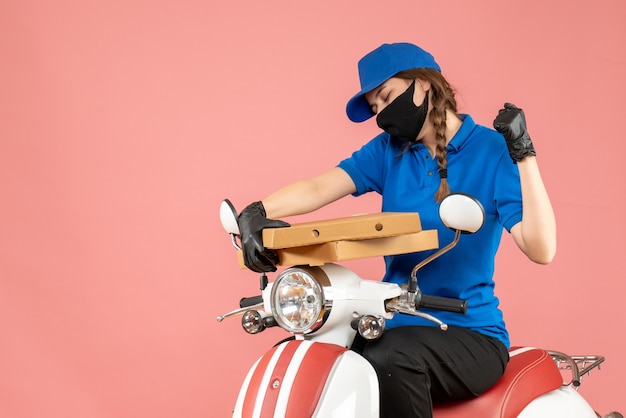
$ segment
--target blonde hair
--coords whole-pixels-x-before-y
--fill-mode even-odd
[[[447,179],[447,160],[446,139],[445,134],[447,126],[446,121],[446,110],[450,110],[457,114],[457,106],[454,90],[439,71],[432,69],[425,69],[421,68],[403,71],[395,75],[395,77],[412,80],[417,79],[430,82],[431,86],[431,92],[430,101],[432,104],[432,109],[428,115],[435,128],[436,140],[436,156],[439,168],[439,173],[441,178],[439,188],[435,195],[435,199],[438,203],[450,194],[450,190]]]

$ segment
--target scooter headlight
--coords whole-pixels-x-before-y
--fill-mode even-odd
[[[313,332],[322,326],[328,306],[324,294],[324,286],[329,284],[328,276],[319,268],[311,267],[295,267],[286,270],[280,274],[272,286],[271,297],[271,305],[272,313],[278,325],[290,332],[297,334],[305,334]]]

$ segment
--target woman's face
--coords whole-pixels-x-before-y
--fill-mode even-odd
[[[380,86],[365,94],[365,97],[369,104],[374,114],[378,114],[396,98],[401,94],[404,93],[411,84],[413,80],[409,80],[393,77],[383,82]],[[415,84],[415,90],[413,98],[413,102],[417,105],[421,104],[425,98],[424,82],[418,79]]]

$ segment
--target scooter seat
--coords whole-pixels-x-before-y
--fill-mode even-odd
[[[561,387],[563,383],[563,379],[550,354],[541,349],[529,347],[514,347],[509,351],[510,359],[504,374],[496,384],[481,396],[464,402],[435,405],[433,412],[433,418],[479,417],[484,418],[508,418],[517,417],[526,406],[534,399],[541,395]]]

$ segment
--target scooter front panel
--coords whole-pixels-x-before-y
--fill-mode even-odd
[[[347,351],[345,348],[333,344],[313,343],[306,353],[298,369],[290,392],[288,397],[287,406],[285,417],[291,418],[312,417],[317,406],[332,369],[341,355]]]
[[[338,358],[332,371],[328,378],[313,418],[379,418],[379,389],[377,375],[371,364],[360,355],[352,351],[348,350]]]
[[[257,361],[248,375],[245,383],[241,390],[234,412],[234,417],[245,417],[249,418],[259,416],[261,404],[257,401],[264,399],[260,394],[260,388],[263,387],[263,382],[266,370],[272,370],[284,347],[282,346],[275,346],[267,352]]]
[[[246,418],[267,418],[274,417],[299,418],[307,416],[312,416],[328,377],[338,357],[348,349],[330,344],[314,343],[307,341],[294,340],[283,343],[269,351],[258,361],[250,376],[248,384],[241,389],[246,393],[240,393],[241,403],[238,399],[234,416]]]

